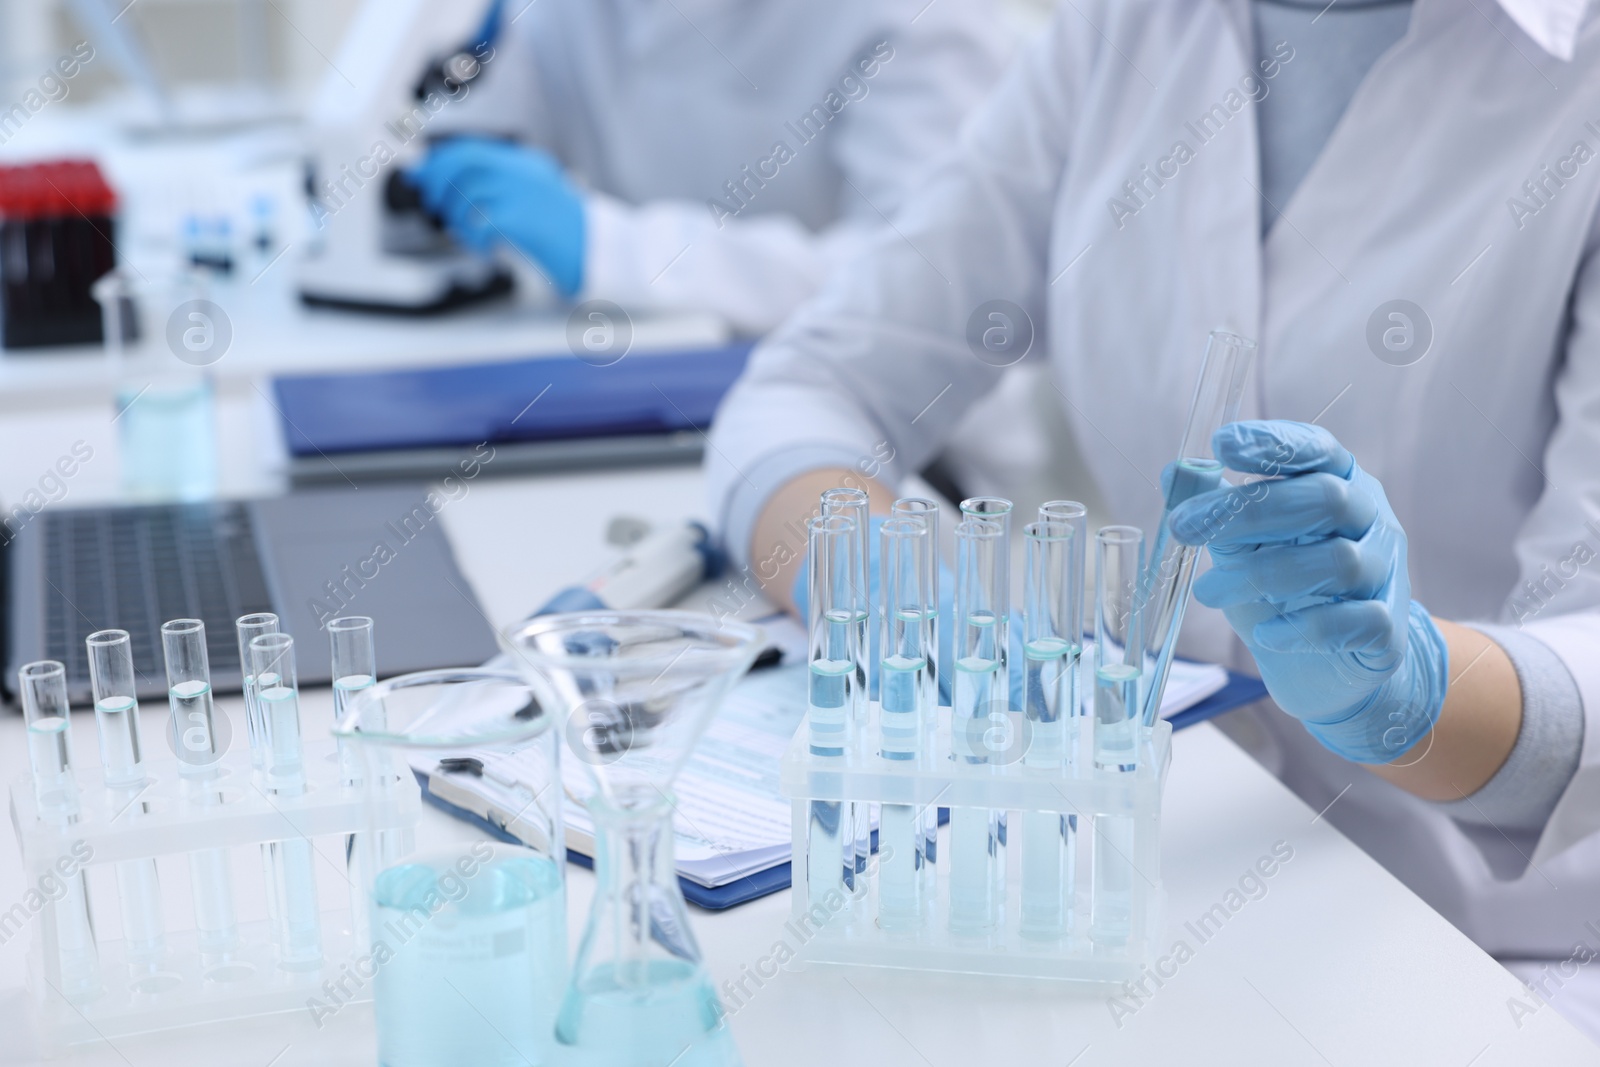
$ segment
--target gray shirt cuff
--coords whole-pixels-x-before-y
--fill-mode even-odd
[[[760,567],[763,557],[779,546],[759,546],[756,559],[749,558],[755,526],[763,509],[773,493],[794,478],[811,471],[835,467],[854,470],[861,457],[858,453],[838,444],[817,442],[798,444],[767,454],[752,464],[734,481],[720,522],[724,548],[736,565]],[[807,548],[804,525],[789,532],[798,543],[785,546],[788,551],[804,554]]]
[[[1523,706],[1520,733],[1506,762],[1487,783],[1468,797],[1439,805],[1475,839],[1484,838],[1480,846],[1508,836],[1536,840],[1578,769],[1584,733],[1583,708],[1577,684],[1560,658],[1544,643],[1514,628],[1474,623],[1473,627],[1488,636],[1505,650],[1515,669],[1521,686]]]

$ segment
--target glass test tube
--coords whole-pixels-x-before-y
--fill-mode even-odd
[[[1038,521],[1066,525],[1072,528],[1070,571],[1075,578],[1070,587],[1065,614],[1070,623],[1062,632],[1073,645],[1071,654],[1075,664],[1080,664],[1085,630],[1084,611],[1084,590],[1087,583],[1087,546],[1089,541],[1086,506],[1078,501],[1056,500],[1039,505]],[[1065,718],[1067,731],[1068,761],[1074,766],[1080,758],[1081,726],[1088,714],[1086,694],[1081,691],[1080,675],[1074,674],[1070,708]]]
[[[1013,502],[997,497],[972,497],[961,501],[960,508],[963,518],[974,518],[1000,525],[1002,534],[998,582],[1006,600],[999,618],[1000,631],[999,642],[1002,663],[999,677],[1003,696],[990,714],[1001,736],[1009,737],[1012,723],[1005,720],[1006,713],[1020,710],[1021,692],[1011,692],[1009,662],[1011,652],[1009,623],[1010,619],[1012,522]],[[1008,812],[1001,810],[995,813],[995,840],[999,855],[996,871],[998,893],[1002,901],[1006,894],[1007,865],[1005,859],[1008,831]]]
[[[35,796],[42,816],[63,817],[77,814],[78,804],[64,667],[59,661],[36,661],[19,668],[19,688],[22,699]]]
[[[221,800],[214,785],[223,744],[217,732],[217,717],[212,696],[204,621],[196,619],[176,619],[163,624],[161,630],[171,713],[170,731],[188,803],[201,807],[216,805]],[[190,852],[190,869],[196,917],[196,928],[203,961],[209,966],[225,963],[238,944],[228,850],[216,848]]]
[[[872,574],[871,561],[869,495],[861,489],[840,487],[828,490],[820,495],[821,514],[825,516],[837,515],[851,519],[855,525],[855,545],[850,578],[856,634],[855,653],[859,695],[852,708],[850,727],[852,739],[865,730],[868,702],[877,682],[870,670],[874,665],[870,585]],[[847,887],[854,891],[856,879],[865,876],[871,849],[872,804],[864,802],[848,805],[854,848],[853,870],[847,877]]]
[[[255,637],[250,644],[250,673],[257,681],[255,690],[265,737],[265,761],[262,777],[268,794],[274,797],[296,797],[306,794],[307,784],[299,711],[294,639],[285,633],[270,633]],[[314,850],[304,836],[270,843],[281,911],[277,934],[279,966],[295,970],[314,969],[321,964],[321,937],[314,868]]]
[[[923,521],[928,529],[927,576],[922,584],[925,598],[924,617],[927,632],[924,639],[932,697],[928,704],[924,729],[927,736],[924,742],[930,749],[937,726],[939,703],[940,655],[939,611],[940,597],[939,583],[941,546],[939,538],[939,504],[928,498],[901,498],[892,505],[892,517]],[[935,900],[938,821],[938,807],[930,804],[920,815],[923,836],[922,851],[922,876],[926,903]]]
[[[929,667],[926,584],[929,574],[928,558],[933,550],[929,527],[923,519],[891,518],[881,526],[880,681],[880,757],[897,762],[915,762],[924,755],[925,724],[936,695]],[[912,928],[919,924],[923,904],[920,880],[924,834],[923,810],[908,804],[882,804],[880,818],[880,853],[878,883],[879,926],[887,930]]]
[[[39,819],[62,832],[61,844],[65,846],[65,832],[78,815],[78,794],[75,780],[64,664],[57,661],[36,661],[19,668],[18,679]],[[46,977],[69,1001],[80,1002],[93,997],[99,991],[98,956],[83,871],[79,870],[64,879],[65,889],[60,897],[50,902],[48,914],[44,917]]]
[[[1023,764],[1035,773],[1052,774],[1064,771],[1070,758],[1069,730],[1076,727],[1078,660],[1081,647],[1072,640],[1079,627],[1072,613],[1081,596],[1082,572],[1075,570],[1078,531],[1070,524],[1040,521],[1026,526],[1023,653],[1025,662],[1024,713],[1029,735]],[[1021,934],[1032,939],[1047,940],[1064,937],[1071,921],[1077,816],[1069,813],[1032,811],[1023,813]]]
[[[245,615],[236,620],[236,631],[243,682],[242,691],[245,708],[248,740],[253,771],[261,773],[265,761],[264,739],[249,650],[250,642],[257,636],[280,631],[280,619],[275,613],[264,612]]]
[[[1221,486],[1223,466],[1214,456],[1211,440],[1216,430],[1238,418],[1246,378],[1257,347],[1252,340],[1230,333],[1215,330],[1209,337],[1178,456],[1165,496],[1163,516],[1144,576],[1141,597],[1144,606],[1145,677],[1141,690],[1141,714],[1144,727],[1152,727],[1159,713],[1161,699],[1196,570],[1199,547],[1181,544],[1170,536],[1167,518],[1171,511],[1190,498]]]
[[[1002,560],[1007,549],[1001,525],[969,518],[956,527],[957,560],[954,620],[951,738],[951,760],[967,764],[988,764],[995,729],[1004,730],[1007,706],[1006,641],[1008,607]],[[1003,918],[1004,885],[1002,871],[1004,852],[997,811],[979,808],[952,807],[950,821],[949,927],[956,933],[984,933],[999,926]]]
[[[375,684],[375,672],[374,622],[369,616],[346,616],[330,620],[326,627],[330,637],[333,672],[336,721],[343,718],[352,703],[355,694]]]
[[[1107,526],[1097,533],[1095,678],[1093,736],[1094,759],[1097,770],[1129,773],[1137,768],[1137,749],[1140,742],[1139,698],[1142,655],[1138,585],[1143,563],[1143,532],[1131,526]],[[1132,862],[1134,822],[1130,816],[1101,814],[1094,818],[1091,934],[1096,940],[1115,944],[1129,937],[1131,917]]]
[[[253,672],[250,644],[257,636],[280,632],[280,619],[275,613],[261,612],[238,617],[235,624],[242,678],[242,691],[253,774],[259,781],[264,773],[266,758],[266,741],[257,694],[258,684]],[[281,904],[278,896],[279,878],[276,871],[276,859],[271,843],[263,842],[260,847],[264,878],[265,901],[269,925],[275,932],[280,929],[282,918]]]
[[[114,629],[95,632],[85,638],[105,783],[115,797],[114,806],[124,820],[135,820],[143,813],[136,800],[146,783],[131,641],[128,631]],[[164,951],[164,926],[157,865],[154,858],[121,861],[115,868],[124,930],[130,961],[145,972],[135,982],[148,982]]]
[[[843,761],[849,743],[854,703],[865,698],[857,671],[856,595],[852,583],[857,540],[855,521],[842,515],[815,516],[808,522],[809,552],[809,664],[807,730],[811,755]],[[854,883],[855,845],[848,803],[813,800],[809,804],[806,873],[809,899],[815,902]]]
[[[376,672],[373,619],[365,616],[346,616],[332,619],[325,625],[330,641],[335,723],[342,721],[358,694],[374,685]],[[350,883],[353,922],[356,928],[356,944],[367,944],[365,895],[362,887],[370,883],[370,878],[360,868],[368,853],[355,833],[345,839],[345,857]],[[343,787],[355,787],[361,784],[362,772],[360,755],[341,738],[337,750]]]

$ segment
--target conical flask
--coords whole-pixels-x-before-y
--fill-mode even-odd
[[[609,1067],[732,1067],[741,1061],[689,925],[673,859],[672,782],[733,683],[747,670],[761,647],[760,629],[699,614],[675,611],[603,611],[542,616],[506,630],[501,640],[543,705],[563,726],[570,751],[587,769],[593,790],[584,800],[595,827],[597,887],[588,923],[557,1018],[556,1037],[574,1063]]]

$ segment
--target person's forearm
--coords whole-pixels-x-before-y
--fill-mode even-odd
[[[756,523],[750,548],[751,565],[761,578],[767,598],[792,615],[796,610],[792,595],[795,578],[806,556],[807,546],[801,534],[797,545],[795,530],[803,530],[805,521],[818,511],[820,495],[827,490],[838,487],[860,488],[868,491],[871,510],[875,513],[889,513],[894,497],[893,492],[881,483],[849,469],[829,468],[810,471],[791,480],[773,493],[762,510]]]
[[[1374,773],[1424,800],[1455,801],[1480,789],[1502,766],[1516,744],[1522,721],[1522,691],[1512,660],[1498,644],[1479,631],[1435,618],[1434,622],[1448,645],[1450,674],[1446,698],[1432,731],[1396,762],[1369,767]]]

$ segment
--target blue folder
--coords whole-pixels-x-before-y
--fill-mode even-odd
[[[411,370],[282,376],[274,381],[288,452],[297,457],[508,442],[526,442],[671,433],[708,426],[719,402],[743,370],[752,344],[744,342],[715,349],[631,354],[610,365],[597,366],[572,356]]]
[[[787,861],[719,887],[709,888],[680,876],[679,882],[686,901],[708,910],[725,909],[791,887],[791,863]],[[1170,718],[1174,730],[1183,729],[1259,699],[1268,694],[1260,679],[1229,672],[1227,684],[1215,694]],[[428,776],[420,772],[414,772],[421,787],[424,800],[441,810],[476,826],[498,840],[516,844],[521,843],[502,826],[436,796],[429,789]],[[567,853],[568,861],[592,869],[593,859],[570,849]],[[938,814],[941,825],[948,820],[948,809],[941,808]]]

